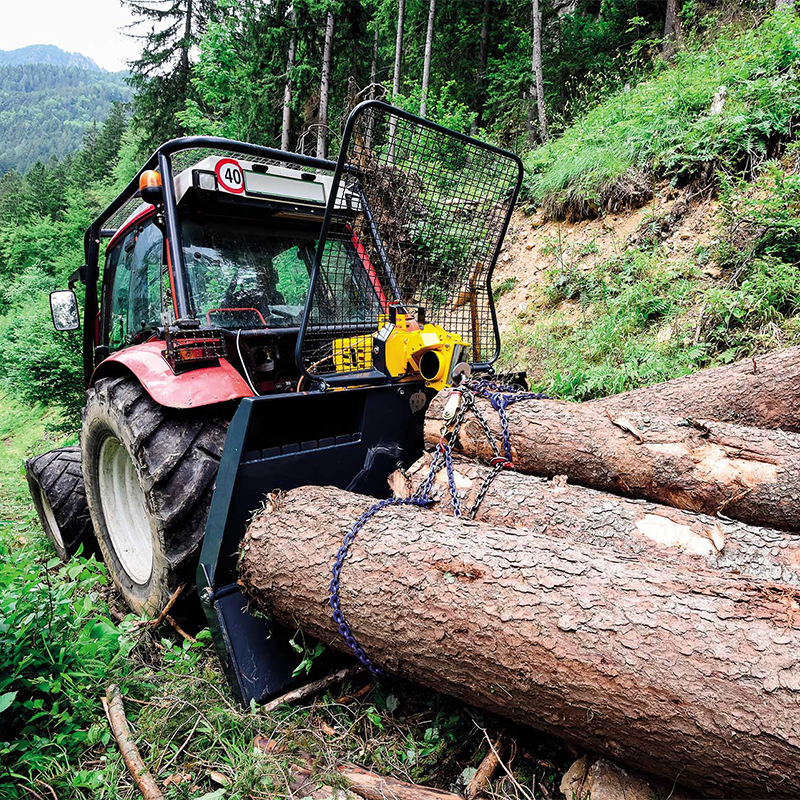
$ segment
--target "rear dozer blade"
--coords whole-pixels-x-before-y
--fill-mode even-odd
[[[408,466],[422,454],[424,412],[432,393],[424,389],[424,382],[394,386],[365,387],[338,391],[257,397],[242,401],[229,427],[207,525],[198,572],[198,590],[219,656],[234,692],[243,703],[262,702],[308,679],[306,675],[294,678],[292,674],[300,659],[288,642],[295,633],[251,612],[237,582],[238,548],[251,515],[263,504],[266,493],[312,484],[334,486],[380,498],[389,496],[388,475],[400,465]],[[332,666],[322,663],[317,670]]]

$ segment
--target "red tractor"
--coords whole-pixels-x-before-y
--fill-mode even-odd
[[[232,683],[244,700],[264,698],[283,688],[291,674],[291,652],[267,622],[248,613],[235,580],[237,547],[248,518],[270,491],[311,483],[336,485],[377,496],[387,496],[386,475],[421,454],[424,410],[434,393],[468,369],[488,369],[500,350],[490,282],[522,172],[517,157],[375,101],[356,107],[348,122],[338,163],[208,136],[179,139],[162,145],[123,192],[94,222],[85,235],[86,264],[71,276],[69,290],[50,295],[54,323],[59,331],[80,326],[74,284],[84,283],[83,346],[87,393],[79,447],[51,451],[28,462],[28,479],[43,526],[62,559],[96,544],[124,600],[136,612],[157,613],[180,585],[196,586]]]

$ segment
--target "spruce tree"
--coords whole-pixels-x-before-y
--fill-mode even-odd
[[[143,134],[142,144],[147,149],[153,149],[166,140],[182,134],[183,130],[175,114],[184,108],[192,90],[190,79],[191,64],[190,55],[192,47],[198,44],[209,23],[217,14],[217,3],[213,0],[121,0],[137,18],[131,27],[140,30],[149,23],[149,30],[144,33],[130,33],[142,41],[142,54],[130,64],[132,85],[136,91],[134,114],[137,125]]]

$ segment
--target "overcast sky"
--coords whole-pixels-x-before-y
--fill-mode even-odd
[[[3,18],[0,27],[0,50],[10,50],[32,44],[52,44],[70,52],[78,52],[95,60],[102,68],[113,71],[125,69],[127,61],[137,57],[140,42],[125,35],[121,29],[131,21],[130,12],[122,8],[118,0],[0,0]]]

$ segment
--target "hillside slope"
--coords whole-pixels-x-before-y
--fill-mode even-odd
[[[709,364],[724,362],[800,341],[800,149],[794,140],[794,123],[800,103],[800,19],[780,12],[767,16],[759,27],[743,32],[724,32],[711,48],[689,48],[670,66],[662,65],[654,77],[597,105],[557,140],[531,153],[526,160],[527,208],[517,214],[494,280],[504,341],[502,365],[526,367],[540,388],[566,398],[588,399],[685,374]]]

